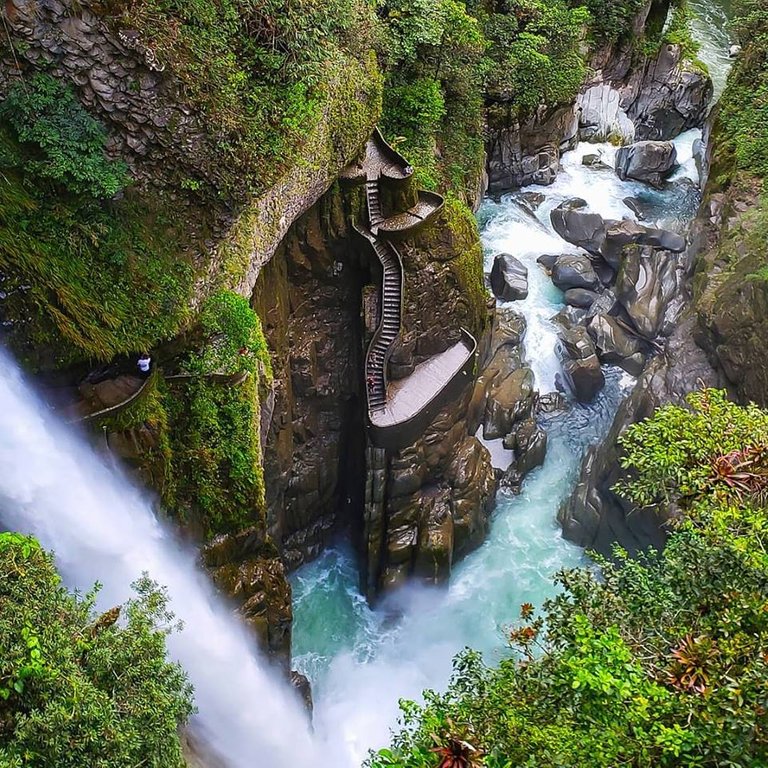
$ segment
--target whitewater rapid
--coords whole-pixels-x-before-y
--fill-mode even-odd
[[[297,698],[259,656],[251,636],[234,616],[233,609],[216,595],[207,577],[195,567],[196,553],[181,544],[154,516],[150,500],[112,467],[107,467],[79,436],[56,421],[26,385],[16,365],[0,348],[0,519],[6,528],[36,536],[44,547],[55,551],[56,562],[68,586],[86,591],[97,581],[103,585],[97,602],[104,610],[132,597],[131,584],[145,572],[169,590],[171,609],[185,627],[168,638],[169,656],[182,664],[195,688],[195,702],[200,712],[192,720],[198,735],[233,768],[303,768],[315,762],[306,716]]]

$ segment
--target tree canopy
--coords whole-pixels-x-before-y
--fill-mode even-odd
[[[142,765],[151,768],[183,768],[178,729],[193,711],[191,688],[181,667],[166,660],[166,637],[174,627],[164,591],[144,576],[135,584],[136,598],[99,616],[94,610],[95,589],[85,597],[70,593],[62,585],[51,558],[35,540],[16,534],[0,533],[0,766],[6,768],[123,768]]]

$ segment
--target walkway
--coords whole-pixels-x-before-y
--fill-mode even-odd
[[[415,370],[408,377],[390,383],[387,392],[387,401],[384,408],[372,414],[372,422],[382,427],[398,424],[410,418],[429,404],[445,385],[446,380],[453,378],[463,367],[473,350],[464,339],[443,352],[416,366]]]
[[[381,183],[385,181],[397,183],[408,179],[413,171],[403,157],[387,144],[377,129],[367,144],[362,158],[345,169],[341,178],[350,184],[365,184],[368,227],[356,223],[355,229],[368,243],[375,253],[382,269],[379,322],[369,344],[365,365],[369,437],[374,446],[394,450],[407,446],[415,441],[443,407],[464,388],[472,374],[477,341],[462,328],[462,340],[445,351],[418,365],[410,376],[395,382],[388,382],[387,370],[388,362],[402,327],[402,305],[404,293],[402,257],[389,238],[406,238],[435,218],[444,205],[444,199],[435,193],[420,190],[417,204],[408,210],[386,216],[381,203]]]

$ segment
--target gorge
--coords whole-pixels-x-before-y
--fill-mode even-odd
[[[745,147],[743,92],[762,87],[763,37],[732,59],[731,5],[708,0],[615,4],[615,18],[598,2],[425,5],[337,3],[297,14],[240,3],[106,3],[10,0],[2,14],[7,43],[0,52],[0,337],[27,373],[3,353],[0,386],[0,529],[32,535],[51,551],[68,589],[86,590],[99,581],[98,611],[126,602],[143,571],[168,590],[171,610],[185,626],[167,636],[168,657],[188,674],[197,708],[182,733],[187,767],[307,766],[319,757],[334,766],[432,766],[447,749],[463,751],[457,766],[506,766],[491,749],[471,762],[465,747],[483,728],[442,722],[416,739],[439,695],[428,697],[427,715],[404,709],[415,742],[403,736],[387,751],[403,698],[420,701],[425,688],[443,693],[465,647],[504,670],[519,606],[540,606],[564,590],[552,577],[561,569],[597,570],[584,547],[609,555],[616,542],[634,554],[651,544],[663,549],[676,506],[638,510],[615,489],[623,477],[618,441],[631,424],[703,387],[727,388],[739,402],[768,403],[762,359],[761,195],[762,145]],[[0,704],[0,758],[21,718]],[[666,757],[686,752],[665,730],[656,745]],[[152,355],[151,376],[136,374],[135,355]],[[75,126],[72,146],[57,147],[62,126]],[[181,765],[180,758],[151,756],[152,766]],[[761,20],[759,1],[742,12]]]

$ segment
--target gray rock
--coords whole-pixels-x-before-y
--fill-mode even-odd
[[[598,294],[594,291],[582,288],[571,288],[565,291],[564,298],[565,303],[576,308],[590,308],[598,297]]]
[[[531,191],[528,191],[520,195],[520,202],[531,212],[535,212],[544,201],[546,197],[543,193]]]
[[[587,205],[583,200],[576,198],[560,205],[551,211],[550,220],[555,230],[563,239],[596,255],[599,254],[605,238],[605,222],[599,214],[586,212],[582,209]]]
[[[599,284],[599,279],[590,261],[587,257],[579,255],[564,255],[557,259],[552,269],[552,282],[563,291],[573,288],[595,289]]]
[[[619,91],[607,84],[602,84],[591,87],[578,96],[577,103],[580,108],[579,125],[579,132],[581,140],[594,141],[614,141],[621,144],[631,143],[635,137],[635,127],[621,105],[621,97]]]
[[[553,268],[555,263],[560,256],[556,255],[545,254],[538,257],[537,261],[547,272],[551,272],[552,268]]]
[[[641,67],[636,67],[621,90],[621,106],[635,125],[635,140],[669,140],[686,130],[703,125],[713,92],[712,82],[709,76],[690,62],[683,60],[681,46],[668,44],[662,46],[656,59]]]
[[[623,202],[637,217],[641,221],[645,218],[645,214],[642,210],[640,203],[636,198],[632,197],[623,198]]]
[[[498,376],[488,396],[483,424],[483,435],[485,439],[491,439],[502,438],[511,431],[515,422],[530,416],[533,407],[534,381],[533,373],[530,368],[524,367],[513,371],[505,376]]]
[[[606,221],[605,239],[601,251],[602,256],[614,270],[618,270],[621,265],[624,249],[627,245],[634,244],[644,245],[676,252],[683,252],[686,247],[686,241],[684,237],[674,232],[645,226],[630,219],[625,219],[621,221]]]
[[[584,328],[579,326],[569,329],[564,329],[560,332],[557,347],[557,352],[561,362],[566,381],[579,402],[590,402],[605,383],[604,377],[594,344]]]
[[[654,250],[648,246],[642,247],[634,245],[625,248],[623,262],[616,281],[616,296],[625,309],[641,336],[647,339],[654,339],[660,332],[667,303],[676,290],[675,262],[667,252]]]
[[[519,424],[515,432],[515,445],[514,449],[516,460],[517,471],[521,477],[525,477],[530,471],[544,463],[547,445],[547,434],[536,422],[534,418],[529,418]]]
[[[590,320],[586,329],[594,342],[600,362],[618,365],[632,375],[639,375],[644,365],[643,344],[637,337],[631,335],[621,326],[616,318],[605,315],[597,315]]]
[[[597,154],[587,154],[582,157],[582,165],[589,167],[596,167],[604,165],[601,155]]]
[[[495,257],[490,275],[490,282],[493,293],[498,298],[504,301],[510,301],[524,299],[528,296],[528,270],[520,261],[510,254],[500,254]]]
[[[630,179],[648,183],[654,186],[659,187],[664,179],[675,169],[677,153],[674,144],[670,141],[641,141],[626,147],[622,147],[617,151],[615,168],[619,178],[623,180]]]

